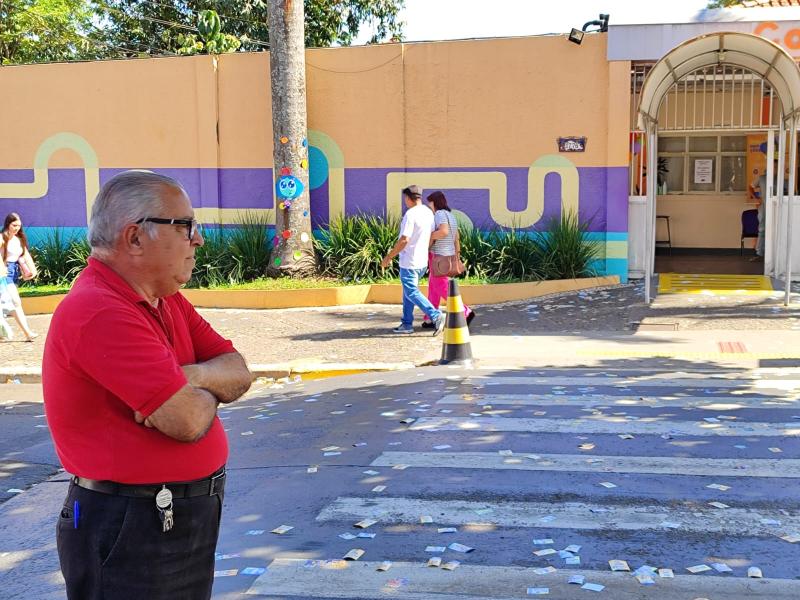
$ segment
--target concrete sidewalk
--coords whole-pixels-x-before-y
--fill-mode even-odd
[[[659,296],[651,306],[644,306],[641,283],[537,298],[528,301],[476,308],[478,315],[471,327],[473,354],[480,361],[502,360],[514,364],[569,364],[566,360],[589,364],[616,356],[642,357],[688,357],[755,361],[796,359],[793,340],[800,330],[800,305],[783,308],[780,291],[771,296]],[[407,367],[439,360],[442,345],[441,338],[433,338],[429,330],[418,329],[414,335],[395,335],[390,330],[399,323],[400,307],[393,305],[359,305],[318,308],[262,310],[204,309],[200,311],[221,334],[229,337],[261,376],[284,376],[292,372],[331,370],[335,372]],[[49,314],[30,317],[33,327],[42,334],[35,342],[0,343],[0,377],[36,381],[41,367],[41,357],[50,318]],[[539,336],[557,336],[546,343]]]

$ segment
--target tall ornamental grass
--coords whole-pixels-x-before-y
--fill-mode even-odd
[[[196,263],[192,278],[187,287],[197,288],[244,283],[264,276],[269,261],[271,248],[270,244],[271,238],[267,219],[254,213],[247,212],[240,214],[235,225],[229,229],[219,226],[201,226],[201,232],[204,238],[204,245],[197,248],[195,252]]]
[[[49,231],[45,237],[30,248],[31,253],[37,266],[39,274],[34,282],[25,282],[25,285],[53,285],[57,286],[70,285],[86,265],[90,250],[86,237],[66,234],[63,228],[58,227]]]
[[[398,276],[397,259],[385,270],[380,267],[381,261],[397,241],[400,222],[399,218],[392,216],[386,218],[374,215],[361,214],[349,217],[338,217],[331,222],[327,230],[321,231],[315,244],[323,274],[347,280],[373,281],[384,278],[393,278]]]

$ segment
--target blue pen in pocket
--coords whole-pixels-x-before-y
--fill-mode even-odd
[[[77,529],[79,528],[80,510],[80,506],[78,501],[76,499],[73,506],[73,514],[74,528]]]

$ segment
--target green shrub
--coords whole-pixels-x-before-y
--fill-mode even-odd
[[[242,212],[233,227],[229,229],[219,226],[201,226],[201,232],[204,238],[204,245],[196,248],[195,255],[196,261],[194,273],[187,287],[210,287],[229,284],[237,284],[257,279],[264,276],[270,255],[270,242],[269,225],[266,219],[250,212]]]
[[[328,229],[321,231],[315,242],[315,247],[319,257],[323,274],[347,280],[355,280],[372,281],[388,277],[396,277],[398,273],[397,259],[385,271],[380,265],[382,259],[397,241],[400,221],[396,216],[385,218],[381,216],[361,214],[355,216],[335,218],[329,225]]]
[[[48,285],[59,286],[70,285],[86,265],[86,261],[90,251],[88,241],[82,236],[67,236],[62,228],[58,227],[48,232],[44,239],[33,245],[30,250],[38,268],[39,274],[34,282],[26,282],[26,285]]]
[[[554,218],[549,222],[547,232],[539,234],[539,243],[542,249],[543,259],[541,270],[543,279],[565,279],[596,276],[596,273],[592,267],[592,262],[600,257],[601,246],[598,242],[587,239],[588,228],[591,221],[580,221],[578,215],[574,211],[562,212],[561,218]]]

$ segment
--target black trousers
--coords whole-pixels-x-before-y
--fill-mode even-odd
[[[154,500],[108,495],[81,488],[71,483],[57,526],[57,544],[61,568],[65,579],[68,600],[201,600],[210,598],[213,583],[214,555],[218,536],[223,498],[219,495],[205,496],[173,500],[174,528],[164,533]],[[76,500],[79,504],[78,528],[75,527],[73,508]]]

